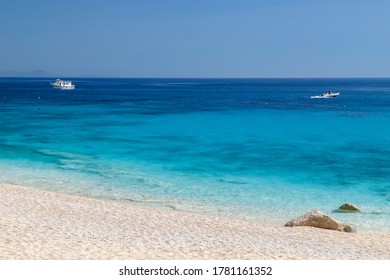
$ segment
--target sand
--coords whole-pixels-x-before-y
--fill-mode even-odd
[[[268,259],[330,259],[349,260],[362,259],[367,260],[390,259],[390,233],[345,233],[328,230],[306,227],[287,228],[282,225],[278,227],[248,221],[169,210],[144,208],[123,203],[60,194],[8,184],[0,184],[0,260],[21,259],[27,260],[34,259],[88,260],[109,259],[123,260],[128,259],[150,260],[155,259]]]

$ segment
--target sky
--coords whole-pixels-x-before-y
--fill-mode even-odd
[[[0,76],[13,75],[38,75],[72,77],[147,77],[241,78],[362,77],[390,77],[390,1],[386,0],[216,0],[90,0],[0,0]]]

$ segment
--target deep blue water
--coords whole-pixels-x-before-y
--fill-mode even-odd
[[[50,87],[50,79],[0,78],[0,181],[74,194],[132,202],[150,206],[244,218],[283,225],[288,220],[313,209],[318,209],[340,220],[352,223],[360,230],[390,230],[390,79],[71,79],[76,85],[75,91],[58,91]],[[356,214],[345,214],[334,212],[343,202],[351,202],[360,206],[363,212]],[[333,99],[310,99],[310,95],[316,95],[330,90],[340,91],[342,95]]]

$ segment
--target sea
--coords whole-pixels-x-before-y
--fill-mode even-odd
[[[282,226],[288,221],[309,211],[316,209],[340,221],[350,223],[363,232],[390,232],[390,79],[174,79],[70,78],[76,86],[75,90],[56,90],[51,87],[52,78],[0,78],[0,182],[15,184],[73,195],[84,196],[155,208],[160,208],[214,215]],[[342,213],[337,208],[346,202],[360,206],[360,213]],[[315,99],[309,98],[328,91],[341,92],[337,98]]]

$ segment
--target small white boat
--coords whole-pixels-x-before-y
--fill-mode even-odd
[[[333,92],[327,91],[329,92],[318,95],[309,97],[312,98],[334,98],[338,96],[339,95],[341,94],[338,92]]]
[[[54,89],[67,90],[71,90],[75,89],[75,85],[70,81],[65,81],[58,79],[56,79],[56,81],[51,83],[51,84]]]

